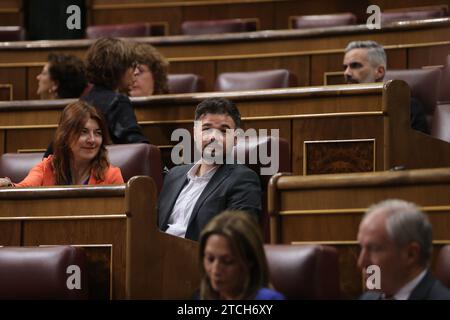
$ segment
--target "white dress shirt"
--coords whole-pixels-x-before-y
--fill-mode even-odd
[[[186,233],[190,218],[196,203],[208,183],[216,171],[218,166],[213,167],[201,176],[195,176],[200,167],[200,162],[197,162],[186,174],[189,181],[181,191],[175,203],[172,211],[168,220],[168,227],[166,231],[167,233],[184,238]]]

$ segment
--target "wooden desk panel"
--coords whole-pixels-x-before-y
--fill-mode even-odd
[[[357,257],[359,253],[359,247],[356,241],[357,231],[363,214],[371,204],[390,198],[402,199],[418,204],[428,216],[433,226],[433,241],[435,249],[444,244],[450,243],[450,204],[448,195],[450,191],[450,168],[432,169],[414,170],[399,172],[388,172],[340,174],[313,176],[280,176],[272,178],[269,188],[268,206],[271,217],[271,243],[318,243],[336,246],[340,253],[341,287],[344,297],[353,298],[359,295],[362,291],[361,273],[356,266]]]
[[[350,41],[373,39],[384,45],[387,52],[389,68],[413,68],[431,65],[442,65],[449,50],[450,18],[416,21],[403,25],[395,24],[382,30],[370,31],[364,25],[326,29],[261,31],[252,33],[199,36],[179,36],[140,38],[134,39],[155,45],[171,62],[170,73],[193,73],[201,75],[205,79],[206,91],[212,91],[218,74],[223,72],[242,71],[252,71],[265,69],[284,68],[292,70],[299,80],[299,86],[322,85],[325,72],[342,71],[342,60],[344,49]],[[46,60],[49,52],[56,51],[74,54],[84,59],[87,48],[92,44],[93,40],[62,40],[58,41],[38,41],[11,43],[0,43],[0,81],[14,81],[15,92],[14,99],[29,99],[36,98],[37,83],[35,77]]]
[[[395,81],[383,88],[383,84],[298,88],[241,92],[168,95],[133,99],[136,115],[146,135],[152,143],[164,148],[167,157],[171,147],[179,142],[171,141],[171,133],[178,128],[192,128],[195,107],[202,100],[213,97],[227,97],[236,102],[240,110],[244,128],[269,129],[280,129],[280,136],[291,142],[291,162],[294,173],[299,174],[306,172],[330,172],[330,166],[339,170],[331,172],[345,172],[354,170],[357,166],[338,165],[340,160],[347,164],[362,159],[367,163],[356,170],[387,170],[396,165],[403,165],[408,168],[420,168],[450,165],[450,144],[412,130],[409,126],[409,89],[404,82]],[[0,103],[0,132],[3,132],[5,144],[1,152],[16,152],[20,149],[45,149],[56,126],[61,109],[71,100],[64,101],[29,101]],[[330,162],[320,155],[324,148],[328,148],[335,159]],[[305,172],[304,156],[305,150],[309,150],[311,156],[306,165],[311,170]],[[353,156],[349,158],[341,156],[350,152]],[[322,168],[317,167],[317,163],[322,163]],[[349,144],[349,140],[356,140]]]
[[[0,190],[0,245],[30,246],[68,244],[84,247],[87,257],[90,297],[106,299],[161,299],[168,298],[172,299],[189,298],[198,286],[197,244],[192,241],[164,234],[156,227],[156,186],[150,177],[134,177],[126,185],[106,186],[75,186],[32,188],[4,188]],[[182,268],[177,261],[181,256],[184,273],[179,272]]]

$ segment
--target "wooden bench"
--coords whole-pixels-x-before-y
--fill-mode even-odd
[[[450,165],[450,144],[411,129],[409,123],[409,89],[405,83],[400,81],[393,81],[386,84],[349,85],[268,90],[245,92],[188,94],[158,96],[132,99],[138,120],[151,143],[161,148],[165,165],[171,167],[170,156],[171,148],[179,142],[171,141],[171,134],[177,127],[192,130],[195,107],[202,100],[213,97],[226,97],[236,102],[242,116],[244,129],[278,129],[280,137],[286,139],[291,147],[290,154],[292,171],[296,174],[380,171],[387,170],[395,166],[403,166],[407,169],[446,166]],[[0,102],[0,152],[23,152],[41,150],[47,147],[57,125],[61,110],[70,100],[56,101],[22,101]]]
[[[330,72],[341,72],[344,49],[350,41],[372,39],[385,46],[387,52],[389,69],[398,69],[419,68],[425,66],[443,65],[450,50],[450,17],[444,19],[415,21],[404,24],[397,24],[378,30],[369,30],[363,25],[324,29],[296,30],[270,30],[239,34],[192,36],[177,36],[142,38],[134,39],[155,45],[171,62],[170,73],[193,73],[202,76],[205,81],[205,91],[212,91],[218,74],[225,72],[252,71],[277,68],[290,69],[297,77],[299,86],[323,85],[325,79]],[[49,52],[55,51],[75,54],[84,59],[87,48],[92,44],[94,40],[54,40],[52,41],[34,41],[14,43],[0,43],[0,83],[11,84],[14,90],[14,99],[18,100],[39,98],[36,94],[37,84],[36,78],[46,61]]]
[[[106,186],[87,186],[81,187],[69,186],[32,188],[0,189],[0,246],[27,246],[67,244],[81,246],[85,249],[88,260],[90,299],[189,299],[198,286],[198,248],[197,243],[161,232],[156,225],[156,187],[152,179],[147,177],[134,177],[126,185]]]
[[[433,241],[435,249],[439,249],[443,245],[450,244],[450,168],[427,169],[391,172],[360,173],[306,176],[288,176],[280,174],[272,178],[269,184],[268,207],[270,216],[271,244],[323,244],[335,246],[340,254],[340,266],[341,288],[344,298],[356,298],[362,291],[363,284],[360,270],[357,267],[357,259],[359,252],[359,246],[356,240],[359,224],[363,214],[370,205],[389,198],[398,198],[417,203],[429,217],[433,227]],[[434,250],[435,257],[439,250]]]

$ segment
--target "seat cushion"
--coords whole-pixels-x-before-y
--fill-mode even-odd
[[[216,91],[230,91],[253,90],[263,89],[282,88],[295,87],[297,84],[297,79],[289,70],[283,69],[275,69],[272,70],[245,72],[222,73],[218,75],[215,87]]]
[[[355,25],[357,20],[356,16],[352,13],[346,13],[327,14],[319,15],[307,15],[290,17],[290,24],[291,28],[295,29],[310,28],[327,27],[342,26],[351,25]]]
[[[264,245],[269,267],[270,279],[272,285],[279,291],[285,295],[287,299],[335,299],[339,298],[339,278],[338,255],[336,249],[327,246],[313,245]]]
[[[193,21],[187,21],[183,22],[181,27],[183,35],[196,35],[209,34],[232,33],[251,31],[255,31],[257,29],[257,25],[256,20],[246,19],[223,19],[221,20],[215,20]]]
[[[204,90],[204,85],[203,78],[195,74],[169,74],[168,79],[169,93],[173,94],[190,93],[200,92]]]
[[[0,299],[85,299],[88,297],[87,279],[87,270],[85,264],[85,255],[83,249],[69,246],[52,246],[50,247],[0,247]],[[70,266],[77,266],[78,270]],[[76,280],[77,274],[81,277]],[[79,284],[79,288],[74,287]]]

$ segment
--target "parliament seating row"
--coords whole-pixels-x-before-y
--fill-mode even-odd
[[[406,83],[395,80],[384,84],[380,83],[372,84],[279,89],[218,93],[206,93],[152,96],[132,99],[137,119],[149,140],[161,150],[164,166],[171,167],[170,154],[173,146],[181,141],[172,141],[171,137],[174,130],[184,128],[192,133],[192,123],[196,105],[205,98],[226,97],[236,102],[241,112],[243,129],[267,130],[267,134],[271,135],[272,130],[278,130],[279,137],[287,140],[290,146],[289,156],[291,170],[296,174],[312,174],[317,173],[383,171],[401,165],[407,168],[424,168],[450,165],[449,144],[411,129],[409,123],[409,106],[410,90]],[[72,100],[57,100],[53,101],[22,101],[0,102],[0,153],[11,153],[42,150],[46,148],[56,128],[61,110]]]
[[[198,243],[166,234],[157,229],[155,211],[156,187],[150,178],[135,177],[124,186],[88,187],[51,187],[27,189],[0,189],[0,246],[0,277],[3,285],[0,289],[0,295],[3,299],[20,297],[37,298],[79,299],[87,296],[91,299],[188,299],[199,286]],[[269,200],[272,210],[272,245],[264,245],[269,265],[271,283],[289,299],[317,299],[356,298],[362,290],[361,275],[356,266],[358,247],[355,239],[358,224],[363,212],[373,201],[393,197],[416,201],[429,216],[434,228],[433,242],[435,247],[432,267],[435,274],[445,285],[449,286],[449,271],[450,251],[448,231],[448,169],[408,171],[314,177],[276,176],[272,179]],[[83,290],[67,292],[67,283],[74,285],[74,278],[68,278],[77,271],[67,269],[68,264],[82,267],[80,283]],[[63,247],[59,245],[83,247],[84,255],[78,249]],[[308,201],[297,201],[307,196]],[[20,258],[20,268],[15,265]],[[23,252],[35,252],[29,256]],[[50,271],[54,277],[47,277]]]
[[[97,25],[88,26],[86,29],[86,39],[94,39],[102,37],[140,37],[161,36],[168,35],[169,26],[167,22],[135,22],[128,23]],[[235,19],[229,19],[204,20],[184,21],[181,25],[181,34],[188,35],[211,34],[241,32],[249,32],[259,30],[259,18]],[[357,17],[352,12],[343,13],[289,16],[289,27],[294,29],[317,28],[340,26],[353,25],[357,24]],[[420,7],[415,10],[407,7],[404,11],[386,12],[381,13],[381,20],[384,25],[393,22],[437,18],[443,17],[448,15],[448,6],[442,5],[431,7]],[[26,32],[24,28],[20,26],[9,26],[5,27],[0,27],[0,41],[22,41],[26,39]]]
[[[88,275],[95,275],[95,271],[88,263],[85,251],[80,246],[60,245],[53,246],[29,247],[8,246],[0,248],[0,280],[2,284],[0,288],[0,299],[37,299],[78,300],[92,298],[100,298],[95,287],[89,288],[89,280]],[[270,281],[272,286],[285,295],[286,299],[339,299],[339,275],[337,250],[327,246],[265,245],[265,251],[269,267]],[[190,260],[197,260],[197,256],[191,256]],[[189,252],[194,255],[198,252]],[[191,298],[186,295],[185,299]]]
[[[125,186],[79,186],[8,189],[0,189],[0,246],[0,277],[7,274],[11,277],[4,282],[0,292],[1,298],[9,298],[21,289],[30,290],[29,285],[46,280],[59,282],[41,294],[49,294],[44,298],[56,298],[52,294],[61,289],[67,291],[59,281],[70,277],[64,264],[67,260],[62,260],[51,254],[52,259],[48,259],[51,252],[63,253],[68,250],[50,246],[70,245],[84,248],[85,261],[73,260],[74,264],[86,266],[87,279],[82,279],[82,288],[87,288],[89,299],[188,299],[199,286],[198,243],[161,232],[156,225],[156,186],[150,177],[133,177]],[[290,299],[326,299],[339,297],[337,258],[336,250],[323,246],[279,246],[265,245],[269,265],[271,282]],[[24,279],[29,280],[28,286],[17,280],[13,291],[6,290],[19,272],[32,265],[41,266],[29,271]],[[31,256],[22,256],[22,269],[12,267],[18,255],[30,250],[42,252]],[[53,271],[62,267],[65,272],[52,279],[47,278],[49,269]],[[85,297],[86,292],[73,293],[68,295],[60,295],[58,299]],[[40,250],[14,247],[41,246]],[[38,292],[28,290],[29,298]],[[38,255],[47,260],[42,263]],[[38,271],[43,275],[36,277]],[[326,270],[326,277],[321,273]],[[52,260],[61,262],[53,264]]]
[[[395,25],[377,30],[370,30],[357,26],[343,27],[338,30],[294,30],[266,32],[262,31],[249,34],[236,34],[209,36],[179,36],[140,38],[133,39],[151,43],[167,57],[170,63],[170,74],[192,73],[204,78],[205,91],[214,91],[214,84],[220,73],[266,70],[275,68],[290,70],[297,78],[298,86],[324,85],[330,73],[342,73],[342,62],[345,48],[350,41],[371,39],[377,41],[385,47],[388,58],[388,69],[410,69],[443,64],[450,51],[450,43],[448,36],[450,29],[450,18],[417,21],[402,25]],[[13,100],[38,99],[36,76],[40,73],[49,53],[54,51],[74,54],[84,59],[87,48],[92,44],[93,40],[73,40],[61,41],[54,40],[42,42],[37,41],[0,43],[0,84],[10,85],[13,91]]]
[[[355,298],[364,290],[361,271],[357,267],[359,247],[357,239],[358,226],[365,211],[373,204],[386,199],[401,199],[416,203],[427,214],[433,227],[433,257],[431,265],[433,271],[448,287],[449,283],[448,255],[450,216],[450,206],[448,194],[450,190],[450,168],[436,168],[414,170],[324,175],[300,176],[277,175],[272,178],[269,185],[269,207],[271,236],[271,244],[303,244],[326,245],[335,247],[339,253],[340,285],[343,298]],[[442,246],[448,246],[442,253],[445,257],[437,257]]]

